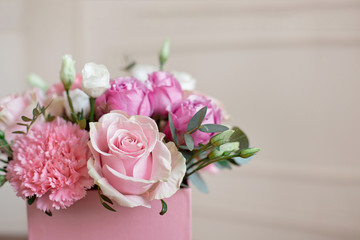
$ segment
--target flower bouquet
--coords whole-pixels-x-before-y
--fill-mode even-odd
[[[162,69],[169,56],[169,42],[165,41],[159,55],[160,68],[132,63],[126,68],[130,76],[111,78],[106,66],[93,63],[86,63],[81,74],[76,75],[75,62],[70,55],[64,55],[60,72],[61,82],[48,88],[44,81],[36,75],[29,75],[29,81],[34,87],[27,92],[6,97],[0,101],[0,147],[1,151],[0,186],[8,181],[19,196],[28,202],[29,239],[91,239],[97,239],[101,236],[111,240],[120,237],[127,239],[169,239],[169,233],[172,239],[191,239],[191,200],[189,183],[203,192],[208,192],[206,185],[201,176],[202,172],[215,172],[244,164],[260,149],[249,147],[248,137],[239,128],[222,125],[227,118],[223,107],[217,100],[194,90],[195,81],[189,74],[178,72],[167,72]]]

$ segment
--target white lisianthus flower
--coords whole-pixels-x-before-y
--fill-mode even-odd
[[[83,111],[83,115],[84,117],[88,115],[90,112],[90,104],[89,97],[86,93],[79,89],[69,90],[69,95],[71,99],[74,108],[74,112],[77,113]],[[63,98],[66,99],[66,101],[64,105],[66,113],[69,118],[71,118],[71,110],[69,104],[69,103],[67,100],[66,93],[64,91],[64,95]]]
[[[132,69],[131,67],[130,73],[132,76],[141,81],[144,82],[147,80],[148,80],[148,74],[150,74],[153,72],[158,71],[160,70],[156,67],[151,65],[140,64],[136,64]]]
[[[196,79],[194,78],[189,74],[185,72],[173,71],[171,72],[174,76],[179,82],[183,90],[188,90],[190,91],[195,90],[196,83]]]
[[[82,88],[85,93],[91,97],[96,98],[100,96],[109,88],[110,88],[110,75],[108,70],[105,65],[100,65],[93,63],[86,63],[82,71]]]

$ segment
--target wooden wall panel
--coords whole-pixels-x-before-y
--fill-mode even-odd
[[[313,1],[258,0],[226,1],[101,1],[97,0],[69,1],[0,1],[0,26],[0,72],[13,81],[8,88],[0,90],[1,97],[20,89],[25,89],[24,78],[27,72],[35,71],[50,82],[57,81],[61,55],[71,52],[77,60],[78,71],[88,60],[106,64],[114,76],[121,74],[125,54],[143,63],[157,64],[157,51],[166,37],[171,39],[171,57],[165,68],[191,72],[198,80],[198,89],[223,101],[232,117],[232,123],[242,126],[251,137],[252,144],[264,150],[247,166],[215,176],[206,176],[211,192],[208,196],[194,190],[194,239],[308,239],[312,240],[331,239],[360,239],[360,211],[357,205],[360,199],[360,163],[357,150],[360,132],[360,97],[358,93],[360,85],[360,1],[335,1],[331,0]],[[20,207],[8,225],[0,224],[0,233],[25,233],[25,218],[20,200],[15,203]],[[13,202],[13,192],[7,187],[0,192],[7,203]],[[21,224],[18,228],[8,226],[16,221],[21,218]],[[9,211],[7,206],[0,204],[0,211]]]

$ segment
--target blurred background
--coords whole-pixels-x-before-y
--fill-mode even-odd
[[[105,64],[114,78],[121,73],[125,56],[130,56],[140,63],[157,65],[157,54],[165,38],[171,39],[171,55],[165,69],[190,72],[198,81],[197,89],[223,101],[232,117],[232,123],[240,126],[250,137],[250,144],[263,149],[248,165],[216,175],[205,175],[210,191],[208,195],[193,190],[193,240],[238,239],[311,240],[360,239],[360,161],[358,149],[360,132],[360,1],[310,0],[264,0],[214,1],[202,0],[140,1],[76,0],[72,1],[0,0],[0,97],[27,89],[26,77],[29,72],[37,73],[49,83],[58,82],[62,55],[70,52],[77,61],[77,70],[81,71],[84,64],[91,61]],[[16,197],[10,186],[6,184],[0,191],[0,239],[26,239],[26,209],[24,201]]]

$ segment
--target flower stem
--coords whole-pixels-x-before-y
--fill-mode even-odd
[[[95,101],[96,99],[92,97],[90,97],[90,110],[91,108],[90,117],[90,122],[93,122],[94,121],[95,107]]]
[[[235,154],[227,156],[223,156],[216,158],[212,159],[209,161],[208,162],[204,161],[195,169],[189,173],[186,174],[184,178],[186,178],[193,174],[194,173],[211,164],[216,162],[228,159],[239,156],[238,152],[237,154]],[[209,159],[205,159],[203,160],[207,160]]]
[[[69,94],[69,90],[66,90],[67,99],[72,113],[75,115],[73,104]]]

